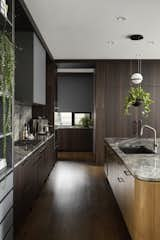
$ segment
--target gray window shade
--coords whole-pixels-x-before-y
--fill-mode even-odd
[[[69,77],[69,76],[58,77],[58,102],[59,112],[92,112],[93,108],[93,75],[89,75],[85,76],[74,76]]]

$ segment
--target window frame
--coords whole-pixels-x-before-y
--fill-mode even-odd
[[[61,124],[57,125],[58,127],[59,125],[62,126],[77,126],[75,123],[75,115],[78,114],[88,114],[90,119],[92,119],[92,113],[90,112],[69,112],[67,113],[71,113],[71,125],[62,125],[64,124],[60,125]],[[66,113],[64,112],[58,112],[61,114],[62,113]]]
[[[92,113],[90,112],[72,112],[72,117],[73,123],[72,121],[72,126],[77,126],[75,123],[75,114],[89,114],[90,120],[92,117]]]

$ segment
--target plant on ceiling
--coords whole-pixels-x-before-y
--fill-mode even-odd
[[[11,127],[12,103],[12,94],[13,96],[12,89],[12,83],[14,75],[15,62],[14,51],[14,46],[12,42],[9,39],[6,32],[0,32],[0,93],[2,100],[2,110],[3,114],[2,125],[2,134],[4,135],[3,140],[3,158],[6,158],[6,144],[7,140],[6,138],[6,134],[11,131]]]
[[[148,116],[150,111],[152,110],[150,108],[153,101],[151,98],[151,94],[147,92],[145,92],[143,88],[139,85],[138,86],[132,87],[130,88],[129,93],[125,100],[125,106],[124,108],[125,114],[129,115],[129,109],[133,106],[137,107],[143,104],[144,109],[143,114],[146,116]]]

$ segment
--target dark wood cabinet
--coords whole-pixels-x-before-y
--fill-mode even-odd
[[[21,222],[23,207],[22,200],[22,195],[23,185],[21,177],[22,179],[22,173],[21,171],[22,167],[20,164],[19,167],[18,165],[14,171],[14,225],[15,231],[16,231]],[[19,207],[20,206],[22,207]]]
[[[116,200],[118,204],[129,231],[132,237],[133,235],[133,228],[134,212],[134,208],[133,203],[134,205],[135,189],[135,179],[131,174],[124,164],[120,157],[116,155],[116,154],[108,144],[105,144],[105,166],[104,170]]]
[[[92,152],[93,150],[93,129],[85,128],[64,128],[62,129],[58,129],[57,132],[57,141],[58,149],[57,149],[60,153],[61,151],[68,152]]]
[[[130,108],[130,116],[125,116],[124,111],[125,98],[128,94],[128,90],[130,86],[130,77],[129,77],[132,73],[137,71],[137,61],[133,60],[105,60],[103,61],[97,61],[96,64],[95,104],[95,126],[94,130],[95,140],[95,148],[96,162],[101,165],[104,163],[104,159],[103,142],[105,137],[135,137],[137,133],[138,126],[137,125],[138,120],[143,120],[144,123],[153,126],[158,130],[160,127],[160,110],[159,112],[160,105],[159,96],[160,88],[159,84],[160,80],[160,61],[154,60],[142,60],[142,73],[145,80],[142,85],[143,85],[144,90],[150,92],[153,100],[154,100],[154,104],[151,105],[151,111],[148,118],[144,118],[142,112],[143,105],[137,108]],[[146,132],[144,137],[150,137],[151,132]]]
[[[54,153],[54,144],[53,146],[54,140],[55,139],[51,138],[38,150],[30,156],[22,163],[15,168],[14,173],[14,218],[15,230],[17,231],[22,223],[23,223],[25,218],[28,214],[31,208],[32,208],[33,202],[35,200],[48,176],[53,167],[55,162]]]

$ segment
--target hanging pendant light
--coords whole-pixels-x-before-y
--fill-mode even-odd
[[[141,73],[141,60],[138,60],[138,72],[132,74],[131,76],[131,80],[133,84],[138,84],[142,83],[143,79],[143,77]]]
[[[143,77],[141,73],[134,73],[133,75],[132,73],[131,80],[133,84],[139,84],[143,81]]]

